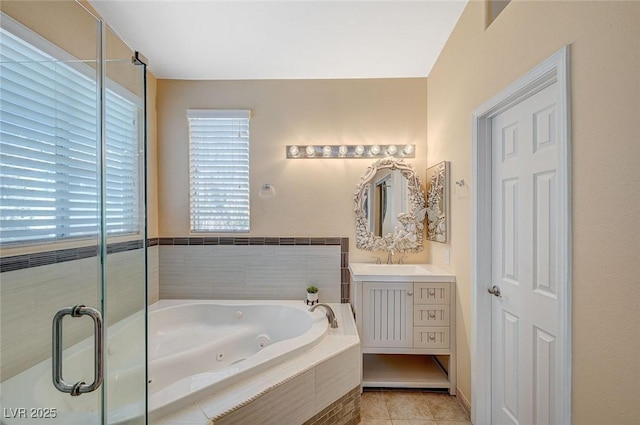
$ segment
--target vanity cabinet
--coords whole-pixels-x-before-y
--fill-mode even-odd
[[[456,388],[455,345],[455,276],[430,266],[431,275],[422,276],[407,272],[403,277],[401,267],[391,266],[399,273],[392,276],[382,264],[379,275],[358,273],[357,263],[352,269],[352,288],[351,295],[358,331],[360,335],[363,358],[363,373],[362,386],[367,387],[445,388],[453,395]]]

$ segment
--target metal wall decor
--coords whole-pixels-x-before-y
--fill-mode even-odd
[[[426,238],[431,241],[443,243],[447,243],[448,233],[448,213],[449,191],[449,161],[444,161],[426,169],[426,191],[427,227]]]

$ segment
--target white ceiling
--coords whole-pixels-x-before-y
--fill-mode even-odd
[[[377,1],[297,0],[290,1],[136,0],[90,0],[90,2],[117,34],[133,49],[139,51],[148,58],[150,71],[158,78],[167,79],[303,79],[427,77],[468,0]]]

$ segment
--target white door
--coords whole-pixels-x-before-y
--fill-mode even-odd
[[[491,423],[496,424],[561,424],[559,410],[556,405],[557,395],[556,366],[560,360],[557,339],[559,331],[558,286],[560,273],[558,257],[560,238],[557,225],[562,220],[558,184],[559,166],[559,84],[555,82],[551,85],[494,117],[491,122],[492,176],[491,190],[492,216],[492,290],[491,339]]]

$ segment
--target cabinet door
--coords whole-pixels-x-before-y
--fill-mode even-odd
[[[413,347],[413,283],[363,282],[363,291],[362,295],[363,307],[362,318],[363,340],[363,346],[370,347]]]

